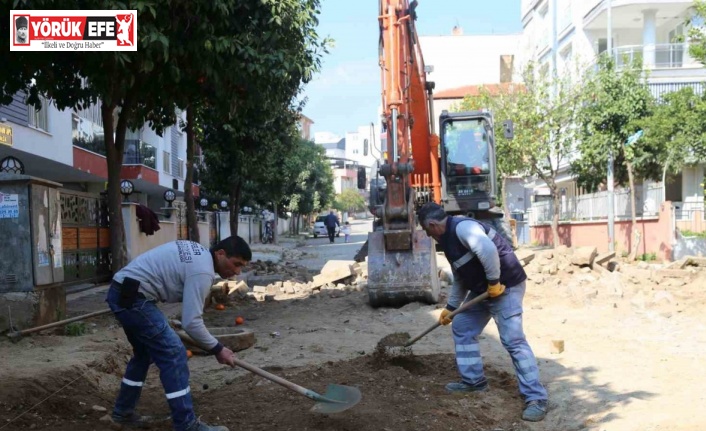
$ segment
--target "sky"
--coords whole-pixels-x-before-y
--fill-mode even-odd
[[[329,53],[324,56],[321,70],[305,88],[304,95],[308,100],[302,113],[314,121],[311,132],[329,132],[342,136],[347,132],[355,132],[359,126],[367,125],[376,120],[378,109],[381,103],[380,86],[380,70],[378,64],[378,0],[321,0],[318,33],[320,37],[331,37],[335,42]],[[461,25],[465,35],[478,34],[501,34],[521,32],[520,0],[418,0],[416,28],[420,36],[449,35],[454,25]]]

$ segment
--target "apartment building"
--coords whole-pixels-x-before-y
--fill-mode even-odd
[[[83,110],[58,110],[49,100],[43,100],[42,109],[37,109],[26,104],[24,94],[16,94],[11,104],[0,107],[0,127],[13,137],[10,142],[0,145],[0,158],[11,156],[21,161],[25,169],[25,174],[61,183],[64,189],[93,193],[99,193],[104,190],[107,179],[107,168],[104,144],[104,132],[99,105],[93,105]],[[158,211],[164,204],[162,197],[166,190],[173,189],[178,197],[182,195],[185,172],[186,137],[177,126],[168,127],[161,137],[146,125],[139,130],[127,131],[121,177],[133,182],[134,190],[129,200],[147,205]],[[198,185],[195,190],[198,196]]]
[[[108,175],[104,144],[104,131],[99,106],[95,105],[83,110],[59,110],[45,99],[40,110],[26,104],[24,94],[16,94],[9,105],[0,106],[0,170],[5,172],[20,173],[59,184],[61,204],[61,225],[62,249],[56,253],[64,270],[64,281],[75,283],[102,280],[110,276],[109,221],[105,196],[101,194],[105,189]],[[125,187],[125,200],[146,205],[156,212],[167,214],[164,193],[172,189],[176,197],[183,196],[185,171],[186,137],[176,126],[168,127],[160,137],[146,125],[139,130],[129,131],[126,138],[121,179],[131,181],[132,187]],[[198,186],[194,186],[194,194],[199,195]],[[13,172],[10,167],[21,166],[17,171]],[[178,226],[185,224],[177,221]]]
[[[706,68],[689,56],[688,44],[679,40],[687,32],[685,21],[689,18],[693,1],[686,0],[522,0],[521,7],[523,31],[518,60],[519,68],[524,67],[528,61],[535,61],[544,72],[556,71],[559,76],[569,75],[575,77],[594,64],[598,55],[609,50],[618,66],[634,59],[641,60],[644,69],[648,71],[648,86],[656,97],[690,85],[702,92],[706,86]],[[682,202],[694,202],[703,207],[704,166],[697,166],[686,169],[666,185],[664,198],[678,204]],[[563,172],[558,181],[564,199],[575,195],[577,191],[567,166],[561,166]],[[536,195],[548,194],[548,190],[540,180],[533,185]],[[608,43],[609,14],[611,25],[611,44]],[[648,196],[637,197],[649,201]]]

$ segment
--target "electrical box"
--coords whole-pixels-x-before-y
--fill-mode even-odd
[[[54,321],[65,316],[65,289],[60,285],[64,280],[64,272],[62,254],[60,184],[30,176],[1,173],[0,178],[0,234],[4,247],[0,247],[0,293],[6,301],[12,297],[16,310],[15,322],[32,320],[36,324]],[[30,311],[24,310],[30,306]],[[30,320],[28,313],[32,315]]]

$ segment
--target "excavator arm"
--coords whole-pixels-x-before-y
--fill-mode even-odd
[[[433,241],[422,231],[416,229],[415,208],[419,200],[441,201],[441,185],[439,171],[439,139],[433,132],[432,97],[433,83],[426,82],[425,69],[415,25],[417,1],[399,0],[380,0],[379,16],[380,32],[380,63],[382,84],[383,130],[387,135],[387,157],[379,169],[379,174],[385,178],[386,187],[382,204],[376,208],[380,228],[369,234],[368,245],[368,289],[371,306],[398,305],[417,300],[433,303],[438,302],[439,286]]]

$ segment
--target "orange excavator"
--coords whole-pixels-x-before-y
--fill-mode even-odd
[[[489,221],[494,225],[502,224],[502,212],[495,210],[496,180],[495,151],[493,132],[493,118],[489,112],[479,111],[456,113],[442,112],[439,121],[441,139],[434,132],[433,96],[434,82],[427,81],[425,67],[415,26],[417,1],[401,0],[379,0],[380,38],[379,42],[383,108],[382,129],[387,138],[387,150],[377,172],[378,178],[372,180],[370,209],[376,218],[368,238],[368,285],[369,301],[372,306],[398,306],[415,301],[437,303],[439,296],[439,284],[434,241],[416,226],[415,209],[429,201],[439,203],[449,214],[462,214]],[[367,182],[359,177],[359,187]],[[508,231],[502,225],[497,231]]]

